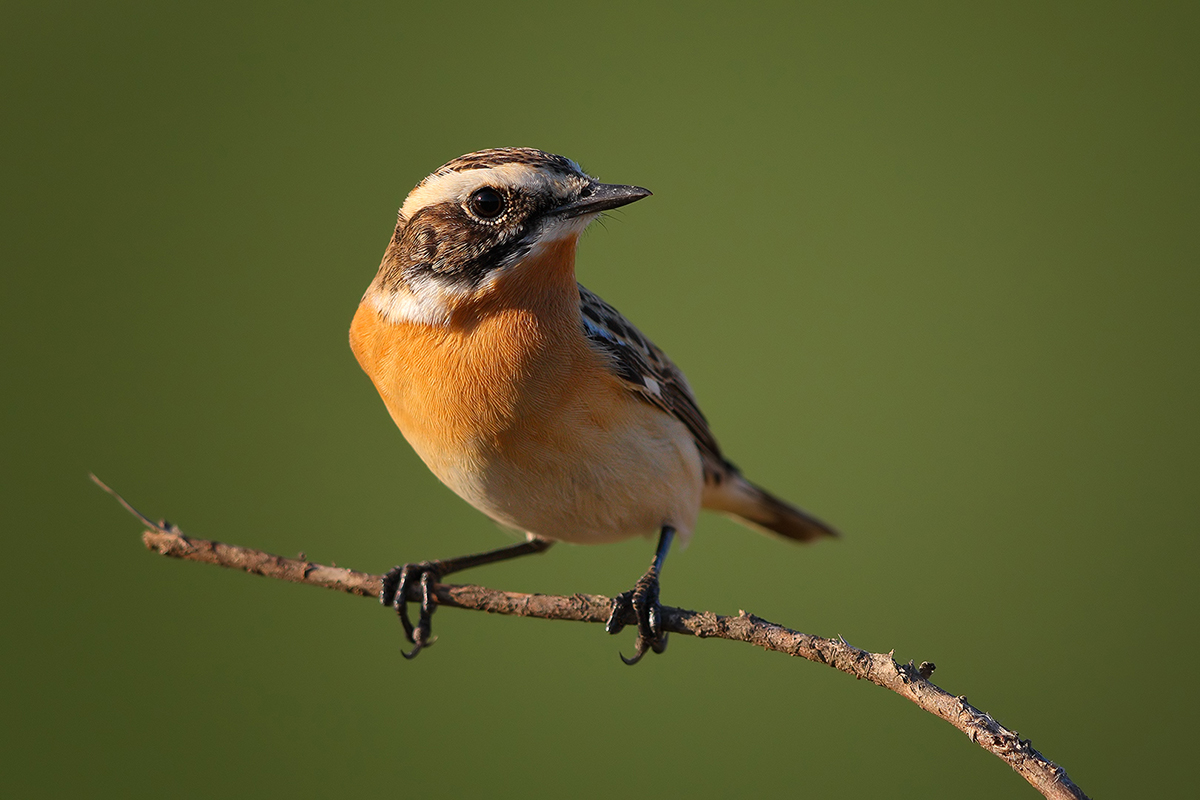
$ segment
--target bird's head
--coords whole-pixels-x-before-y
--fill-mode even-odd
[[[567,260],[571,269],[575,243],[584,229],[602,212],[642,199],[652,193],[641,187],[601,183],[586,174],[573,160],[529,148],[499,148],[479,151],[456,158],[435,171],[414,188],[400,209],[397,226],[367,297],[392,322],[446,324],[455,310],[490,294],[508,277],[535,268],[549,259]]]

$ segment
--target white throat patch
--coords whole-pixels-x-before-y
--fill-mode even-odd
[[[457,288],[452,285],[441,283],[427,276],[421,276],[388,289],[378,288],[366,299],[381,315],[394,324],[407,323],[443,326],[448,324],[453,310],[458,302],[471,293]]]

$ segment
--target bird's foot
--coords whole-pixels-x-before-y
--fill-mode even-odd
[[[412,659],[424,648],[432,645],[437,639],[431,636],[431,617],[437,606],[433,601],[432,586],[441,576],[442,563],[435,561],[426,561],[393,567],[384,576],[380,599],[382,604],[395,609],[404,629],[407,640],[415,646],[408,652],[401,651],[405,659]],[[415,585],[420,585],[420,614],[416,626],[412,624],[407,609],[409,591]]]
[[[614,599],[610,616],[606,624],[606,630],[611,634],[619,633],[625,626],[624,618],[632,612],[636,616],[638,632],[634,657],[628,658],[620,654],[621,659],[628,665],[636,664],[649,649],[658,654],[665,651],[667,644],[667,635],[662,629],[662,610],[659,601],[659,584],[657,568],[652,566],[635,585],[633,589],[619,595]]]
[[[411,563],[394,567],[384,575],[380,598],[383,605],[394,608],[403,626],[407,639],[415,646],[412,650],[402,654],[408,659],[415,657],[422,649],[433,644],[435,640],[431,635],[431,617],[436,607],[432,586],[446,576],[467,569],[506,560],[528,554],[544,552],[554,541],[530,536],[526,541],[489,551],[448,559]],[[416,627],[412,624],[407,607],[409,593],[416,586],[420,587],[420,614]]]

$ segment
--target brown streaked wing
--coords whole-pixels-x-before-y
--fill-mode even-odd
[[[590,344],[598,351],[609,357],[613,371],[636,396],[680,420],[690,432],[701,455],[705,482],[718,484],[731,472],[736,472],[737,468],[724,458],[703,414],[699,408],[683,373],[665,354],[614,308],[588,289],[579,284],[580,306],[584,333]]]

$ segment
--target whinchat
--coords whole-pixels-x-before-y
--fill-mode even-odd
[[[660,617],[658,577],[673,538],[689,539],[701,507],[729,514],[741,522],[799,542],[837,534],[827,525],[749,482],[721,452],[682,372],[666,355],[611,306],[576,282],[575,257],[579,236],[599,214],[651,196],[643,187],[599,183],[568,158],[528,148],[497,148],[456,157],[423,180],[406,197],[378,272],[362,299],[349,331],[352,349],[406,440],[435,475],[459,496],[503,526],[526,533],[525,541],[479,555],[402,565],[388,572],[381,599],[398,612],[414,655],[430,643],[431,583],[457,570],[545,550],[556,541],[596,544],[659,533],[658,547],[647,574],[614,601],[607,630],[620,631],[627,615],[637,619],[636,663],[648,649],[660,654],[667,644]],[[408,618],[406,600],[413,586],[422,587],[421,615],[415,627]]]

